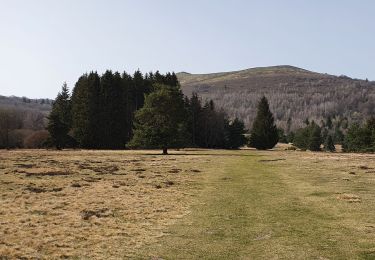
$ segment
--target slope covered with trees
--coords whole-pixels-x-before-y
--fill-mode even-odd
[[[290,66],[278,66],[274,67],[257,68],[224,73],[202,74],[177,73],[183,91],[187,96],[196,91],[203,99],[213,100],[219,108],[224,108],[230,118],[238,117],[245,121],[246,127],[250,129],[255,118],[258,100],[264,95],[268,98],[270,108],[274,115],[277,126],[286,129],[295,130],[304,126],[305,118],[320,122],[329,116],[335,121],[346,121],[350,124],[354,122],[361,122],[375,113],[375,82],[354,79],[344,76],[339,76],[317,73]]]
[[[0,148],[19,148],[23,147],[32,148],[37,148],[40,144],[39,140],[43,137],[44,140],[48,134],[45,129],[47,122],[47,116],[51,110],[52,99],[30,99],[26,97],[20,97],[12,96],[10,97],[0,96]]]

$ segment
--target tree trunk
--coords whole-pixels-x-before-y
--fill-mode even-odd
[[[163,155],[167,155],[168,154],[167,149],[168,148],[163,148]]]

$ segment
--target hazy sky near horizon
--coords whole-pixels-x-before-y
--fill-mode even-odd
[[[191,0],[187,1],[165,0],[100,0],[0,0],[0,72],[1,78],[0,95],[10,95],[54,98],[65,80],[71,89],[80,75],[93,70],[102,73],[107,69],[132,72],[139,68],[143,72],[159,70],[163,72],[168,71],[198,73],[205,73],[238,70],[253,67],[288,64],[319,72],[375,80],[375,1],[369,0],[282,0]]]

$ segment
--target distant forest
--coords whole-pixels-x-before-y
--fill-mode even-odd
[[[230,117],[237,117],[243,119],[247,128],[251,128],[256,114],[257,102],[263,95],[267,97],[278,127],[286,129],[296,130],[305,126],[306,119],[320,123],[330,116],[336,124],[347,123],[363,123],[368,118],[375,114],[375,82],[364,80],[353,79],[345,76],[339,76],[317,73],[290,66],[275,66],[223,73],[201,74],[177,73],[185,95],[195,92],[204,98],[212,99],[218,107],[223,107]]]
[[[10,97],[0,96],[0,148],[9,147],[18,147],[37,148],[41,141],[48,137],[48,133],[45,129],[47,122],[47,117],[51,110],[53,100],[49,99],[30,99],[26,97]]]

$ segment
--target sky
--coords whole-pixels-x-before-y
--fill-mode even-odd
[[[291,65],[318,72],[375,80],[375,1],[371,0],[231,0],[192,0],[186,1],[164,0],[25,0],[0,0],[0,95],[26,96],[32,98],[54,98],[65,81],[71,89],[80,75],[86,72],[95,71],[102,73],[106,70],[133,72],[138,69],[145,72],[158,70],[162,72],[173,71],[177,72],[206,73],[238,70],[254,67],[281,65]]]

